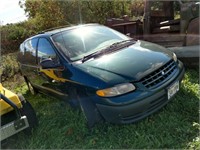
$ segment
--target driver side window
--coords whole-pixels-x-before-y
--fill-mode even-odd
[[[38,44],[38,51],[37,56],[39,64],[42,60],[43,60],[48,58],[56,61],[56,54],[52,46],[49,41],[45,38],[40,38]]]

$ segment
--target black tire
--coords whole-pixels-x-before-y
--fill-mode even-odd
[[[27,84],[29,90],[32,95],[36,95],[38,93],[37,89],[34,88],[31,83],[26,77],[25,80]]]
[[[82,111],[87,122],[89,128],[91,129],[95,124],[103,121],[104,120],[97,108],[95,104],[85,93],[81,92],[77,92],[77,94],[76,94],[79,105]]]
[[[23,96],[19,96],[20,99],[22,103],[22,107],[23,106],[20,110],[22,116],[26,116],[29,124],[29,128],[28,128],[25,130],[24,130],[26,134],[30,134],[33,132],[31,132],[33,128],[34,128],[38,125],[38,121],[36,115],[36,114],[32,106],[29,102],[25,100]]]

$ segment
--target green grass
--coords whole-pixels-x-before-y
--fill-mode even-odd
[[[26,136],[23,132],[7,140],[7,144],[4,148],[21,149],[91,149],[134,149],[161,149],[166,148],[175,149],[200,149],[199,128],[200,128],[199,123],[199,76],[198,71],[192,70],[186,70],[185,78],[179,92],[173,100],[165,107],[158,112],[134,124],[122,125],[116,125],[108,123],[101,123],[94,127],[92,131],[88,130],[84,117],[80,112],[72,109],[63,101],[45,96],[46,95],[38,94],[37,96],[33,96],[29,93],[25,84],[14,87],[14,91],[23,93],[26,99],[30,101],[36,111],[39,122],[39,126],[34,130],[32,136]],[[6,82],[5,84],[9,86]]]

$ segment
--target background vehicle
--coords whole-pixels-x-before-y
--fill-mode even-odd
[[[25,98],[21,95],[17,95],[14,93],[3,87],[1,83],[0,84],[0,103],[1,109],[0,107],[1,119],[1,124],[0,133],[1,137],[0,141],[2,141],[15,134],[21,131],[25,131],[27,133],[31,133],[31,129],[37,125],[37,120],[35,112],[32,107],[30,103],[24,99]]]
[[[188,67],[199,66],[199,48],[200,42],[199,44],[200,39],[199,32],[199,10],[200,2],[196,1],[184,1],[178,0],[164,1],[166,0],[161,1],[157,1],[145,0],[144,13],[144,17],[143,21],[130,21],[126,19],[122,20],[117,19],[117,21],[111,19],[107,23],[108,26],[113,28],[121,32],[126,34],[130,34],[130,36],[134,37],[155,43],[166,47],[170,50],[176,53],[178,58],[183,61],[184,64]],[[180,14],[180,17],[177,17],[177,14]]]
[[[133,39],[110,28],[96,24],[81,25],[47,31],[31,37],[23,42],[20,47],[20,51],[18,59],[20,63],[21,72],[33,94],[38,91],[42,92],[46,94],[56,96],[67,101],[70,97],[69,103],[73,106],[81,108],[87,120],[90,128],[97,122],[103,119],[112,123],[131,123],[139,120],[151,114],[164,106],[178,92],[180,84],[184,74],[184,68],[182,63],[177,59],[175,54],[167,50],[163,47],[152,43]]]

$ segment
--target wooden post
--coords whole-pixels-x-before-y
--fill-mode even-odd
[[[150,9],[150,1],[149,0],[145,0],[144,10],[144,14],[143,27],[144,35],[149,35],[150,33],[150,16],[151,18]]]

